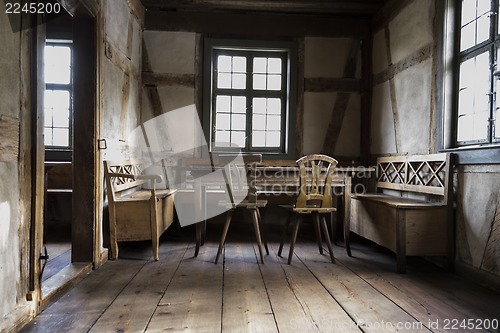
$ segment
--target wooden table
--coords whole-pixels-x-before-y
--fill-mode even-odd
[[[258,199],[268,199],[268,204],[289,205],[294,205],[299,187],[299,170],[297,166],[258,166],[256,183]],[[375,170],[373,167],[351,166],[347,167],[336,167],[333,181],[332,188],[338,201],[337,219],[343,221],[344,228],[343,229],[345,243],[349,245],[349,228],[344,227],[349,225],[348,220],[350,213],[350,200],[352,188],[352,178],[359,174],[369,174]],[[197,256],[201,245],[203,245],[206,229],[206,209],[207,205],[206,198],[207,189],[211,187],[225,185],[220,183],[220,179],[214,179],[212,183],[206,176],[214,168],[207,168],[207,165],[200,165],[193,169],[193,187],[195,195],[195,205],[201,222],[196,224],[196,241],[195,256]],[[336,245],[335,226],[333,215],[331,221],[332,237]],[[200,174],[204,174],[203,184],[195,177]],[[348,254],[351,250],[347,247]]]

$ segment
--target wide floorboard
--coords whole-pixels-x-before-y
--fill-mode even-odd
[[[286,264],[288,246],[282,258],[277,256],[279,234],[268,236],[270,254],[265,257],[265,265],[259,264],[257,246],[253,242],[252,226],[244,226],[229,234],[223,257],[218,265],[214,265],[218,234],[209,235],[198,257],[193,257],[194,245],[190,237],[163,237],[160,248],[160,261],[152,261],[150,245],[146,242],[126,246],[120,250],[120,260],[108,262],[82,280],[25,327],[22,332],[274,332],[497,332],[500,318],[500,294],[487,289],[439,268],[420,259],[409,260],[407,274],[395,274],[395,259],[393,255],[375,246],[361,242],[352,243],[353,257],[348,257],[343,246],[333,246],[336,264],[330,262],[327,250],[321,255],[312,237],[300,237],[291,266]]]

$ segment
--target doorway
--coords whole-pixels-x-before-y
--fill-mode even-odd
[[[43,142],[36,143],[45,147],[44,164],[45,193],[44,197],[43,242],[39,280],[41,284],[41,300],[42,308],[62,290],[92,268],[95,261],[94,250],[97,246],[96,232],[97,228],[95,208],[96,196],[95,178],[96,154],[94,146],[96,135],[96,95],[97,51],[95,29],[95,19],[86,15],[72,16],[66,14],[53,18],[48,18],[46,24],[45,42],[37,45],[38,52],[43,52],[45,60],[38,73],[44,71],[45,83],[38,89],[44,89],[43,105],[38,107],[38,112],[43,112],[45,120],[42,129],[44,136]]]

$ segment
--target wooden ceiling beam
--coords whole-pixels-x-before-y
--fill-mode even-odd
[[[359,16],[362,15],[373,15],[383,4],[383,0],[311,0],[307,1],[301,0],[167,0],[142,0],[143,5],[149,9],[181,10],[182,11],[245,11],[268,12],[293,13],[312,14],[316,13]]]
[[[145,24],[145,30],[168,31],[181,31],[214,34],[249,35],[271,37],[296,37],[305,36],[328,37],[362,38],[370,34],[370,20],[361,18],[349,18],[340,16],[272,14],[249,14],[210,12],[178,12],[154,10],[147,10]]]

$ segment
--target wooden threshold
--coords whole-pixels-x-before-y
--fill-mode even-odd
[[[41,310],[44,310],[48,306],[54,302],[68,290],[92,271],[92,263],[71,263],[43,282],[42,287],[42,293]]]

